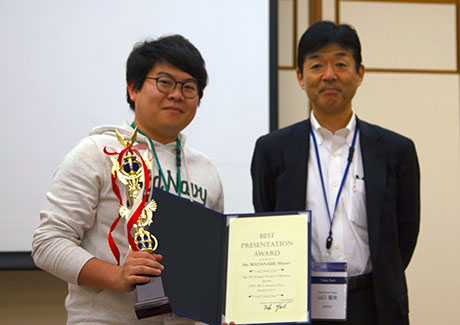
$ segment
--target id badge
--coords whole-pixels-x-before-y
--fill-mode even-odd
[[[347,262],[312,262],[311,285],[311,301],[312,319],[321,320],[346,320],[347,300]]]

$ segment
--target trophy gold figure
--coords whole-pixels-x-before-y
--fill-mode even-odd
[[[157,203],[153,200],[146,202],[150,181],[149,168],[151,171],[151,164],[148,156],[149,151],[145,150],[143,157],[134,145],[137,135],[137,127],[127,142],[119,132],[115,130],[118,141],[124,148],[116,158],[111,153],[112,167],[112,184],[115,192],[120,202],[119,216],[112,227],[112,231],[116,226],[117,222],[121,217],[127,221],[128,239],[131,250],[138,250],[152,253],[158,248],[158,241],[156,237],[149,232],[149,228],[153,221],[153,215],[157,208]],[[165,296],[163,287],[161,277],[152,277],[148,284],[137,285],[137,290],[138,302],[135,306],[136,315],[139,319],[166,313],[171,312],[171,306],[168,297]],[[125,185],[126,193],[126,199],[122,200],[121,193],[116,184],[116,180]],[[113,247],[114,243],[109,233],[109,241],[112,251],[119,250]],[[136,231],[132,234],[132,228]],[[119,263],[119,259],[114,253]]]

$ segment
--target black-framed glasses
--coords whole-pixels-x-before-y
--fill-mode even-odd
[[[156,81],[156,85],[158,90],[163,93],[169,94],[173,92],[177,85],[177,83],[181,85],[180,89],[182,94],[185,98],[190,98],[188,99],[195,98],[198,94],[198,88],[197,83],[193,80],[188,80],[181,82],[177,81],[171,77],[165,76],[158,77],[146,77],[146,79],[151,79]]]

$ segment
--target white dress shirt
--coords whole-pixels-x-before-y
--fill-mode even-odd
[[[357,135],[354,154],[337,206],[334,218],[333,216],[336,199],[345,171],[350,148],[356,126],[356,116],[354,112],[347,126],[333,133],[321,126],[312,113],[311,116],[311,125],[316,139],[330,214],[333,218],[332,235],[333,241],[330,250],[325,247],[330,228],[330,222],[323,193],[322,186],[313,139],[310,135],[310,148],[308,164],[307,199],[307,209],[312,211],[312,260],[316,262],[337,261],[348,263],[348,275],[353,276],[372,272],[367,227],[367,218],[365,202],[365,176],[363,172],[363,168],[359,137],[359,129]]]

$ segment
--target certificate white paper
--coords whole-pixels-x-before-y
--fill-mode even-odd
[[[225,310],[225,321],[234,321],[236,324],[301,322],[306,323],[310,321],[309,304],[309,224],[310,216],[308,212],[278,215],[241,217],[230,217],[229,224],[228,259]]]

